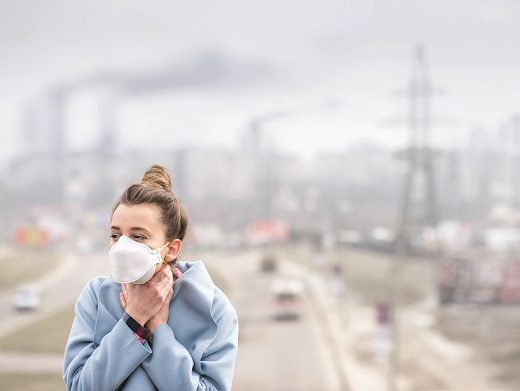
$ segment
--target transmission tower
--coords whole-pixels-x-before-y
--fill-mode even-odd
[[[430,143],[431,131],[431,100],[433,93],[423,46],[416,46],[414,53],[412,75],[408,87],[408,101],[409,107],[408,116],[409,144],[406,150],[407,170],[405,180],[400,220],[397,232],[398,236],[398,243],[406,247],[401,251],[408,252],[410,233],[412,228],[436,227],[438,221],[437,206],[432,150]]]
[[[390,354],[387,387],[388,391],[397,391],[400,366],[400,345],[399,324],[397,316],[397,311],[400,301],[400,280],[405,262],[410,248],[411,234],[428,227],[432,230],[436,247],[438,242],[436,228],[438,222],[436,192],[431,141],[431,100],[434,93],[429,75],[429,71],[424,49],[421,45],[417,45],[414,50],[411,76],[407,87],[409,144],[405,151],[407,165],[401,209],[396,233],[395,252],[395,260],[393,266],[391,304],[392,340],[392,350]]]

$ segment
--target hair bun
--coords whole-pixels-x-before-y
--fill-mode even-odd
[[[172,192],[172,185],[170,176],[166,168],[162,166],[158,165],[152,165],[145,173],[141,181],[141,184],[165,190]]]

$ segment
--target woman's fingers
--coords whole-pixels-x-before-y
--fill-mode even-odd
[[[163,297],[166,297],[169,293],[170,290],[172,290],[173,284],[173,279],[166,279],[165,283],[163,286]]]
[[[168,303],[171,299],[173,295],[174,291],[173,287],[172,286],[167,296],[166,300]]]
[[[162,302],[165,300],[168,293],[168,290],[172,287],[173,277],[170,267],[164,267],[160,272],[156,273],[150,281],[148,286],[156,291]]]
[[[173,279],[173,275],[172,270],[170,266],[168,266],[164,268],[164,272],[168,279],[172,280]]]
[[[178,278],[182,276],[182,272],[177,268],[173,268],[172,272],[175,278]]]
[[[120,298],[121,304],[124,308],[129,306],[129,302],[132,308],[136,307],[142,309],[147,308],[148,315],[153,316],[157,309],[158,311],[166,300],[170,300],[173,294],[173,274],[171,268],[168,266],[157,273],[146,283],[141,285],[127,284],[121,284],[122,291],[120,294]]]
[[[156,283],[161,284],[162,287],[170,285],[173,278],[169,267],[165,267],[160,273],[162,277],[161,276],[161,280]]]
[[[165,274],[166,276],[166,278],[164,278],[164,286],[169,287],[171,287],[173,282],[173,274],[170,267],[166,267],[167,271]]]
[[[157,284],[162,282],[169,277],[170,279],[172,278],[171,269],[169,266],[165,266],[157,273],[150,279],[149,283],[153,284]]]

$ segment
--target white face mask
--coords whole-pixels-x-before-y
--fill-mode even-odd
[[[156,265],[163,262],[160,251],[170,243],[167,243],[163,246],[154,250],[151,249],[143,243],[137,242],[123,235],[119,237],[118,241],[110,248],[109,252],[110,266],[113,279],[117,282],[122,283],[143,284],[150,280],[154,274],[156,269]]]

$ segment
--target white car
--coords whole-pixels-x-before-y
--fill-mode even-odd
[[[303,306],[302,297],[304,290],[303,283],[299,280],[290,278],[276,279],[271,285],[271,292],[273,299],[273,318],[276,320],[297,320],[301,318],[303,314]]]
[[[22,311],[35,310],[40,306],[41,302],[41,297],[39,291],[35,287],[29,286],[20,286],[15,292],[13,299],[13,305],[16,310]]]

